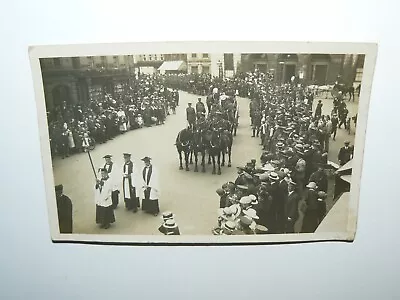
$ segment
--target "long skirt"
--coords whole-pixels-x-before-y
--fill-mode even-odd
[[[158,214],[160,211],[159,207],[159,203],[158,199],[143,199],[142,203],[142,207],[143,211],[144,211],[151,214]]]
[[[126,209],[130,210],[139,208],[140,206],[139,196],[138,198],[136,195],[136,188],[134,187],[132,187],[130,194],[131,197],[129,198],[124,198],[125,205]]]
[[[114,211],[112,206],[107,207],[103,207],[98,205],[96,205],[96,223],[99,224],[105,225],[110,224],[115,222],[115,218]]]

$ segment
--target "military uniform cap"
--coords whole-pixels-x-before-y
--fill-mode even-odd
[[[102,157],[104,158],[111,158],[113,156],[108,154],[104,156]]]

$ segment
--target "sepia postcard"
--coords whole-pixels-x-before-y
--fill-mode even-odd
[[[353,241],[356,235],[361,175],[369,104],[378,45],[371,43],[278,42],[155,42],[138,43],[31,46],[29,50],[35,93],[50,232],[52,241],[139,244],[241,244],[322,241]]]

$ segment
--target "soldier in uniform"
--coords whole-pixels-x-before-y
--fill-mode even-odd
[[[186,109],[186,117],[190,128],[193,130],[195,125],[196,119],[196,112],[194,108],[192,107],[192,103],[190,102],[189,101],[188,106]]]
[[[198,120],[203,113],[205,114],[206,112],[205,106],[203,102],[201,100],[201,96],[200,98],[199,96],[198,101],[196,104],[196,113]]]
[[[125,206],[126,210],[132,210],[135,214],[140,206],[139,198],[136,195],[137,191],[136,191],[134,163],[131,160],[131,153],[125,153],[123,154],[125,162],[123,166],[123,190]]]

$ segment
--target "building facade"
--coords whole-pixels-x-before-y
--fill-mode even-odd
[[[182,61],[186,63],[187,59],[187,54],[185,53],[176,53],[174,54],[146,54],[136,55],[135,58],[136,66],[136,70],[141,72],[143,73],[152,74],[156,73],[159,67],[166,61]]]
[[[245,72],[257,70],[264,72],[270,72],[274,74],[275,80],[279,83],[285,83],[290,81],[292,76],[296,76],[306,84],[317,84],[319,85],[334,84],[339,74],[342,82],[349,84],[353,84],[361,81],[362,72],[365,56],[354,54],[294,54],[262,54],[252,53],[250,54],[242,54],[241,65],[241,70]]]
[[[209,74],[213,76],[220,77],[224,76],[228,77],[232,77],[237,71],[240,64],[241,59],[241,55],[237,53],[219,53],[221,54],[213,53],[188,53],[187,56],[188,74]]]
[[[41,66],[44,90],[47,110],[51,111],[55,106],[59,106],[64,102],[71,104],[75,104],[103,98],[106,92],[113,95],[124,87],[123,85],[133,79],[135,61],[133,55],[118,56],[99,56],[77,57],[44,58],[40,60]]]

